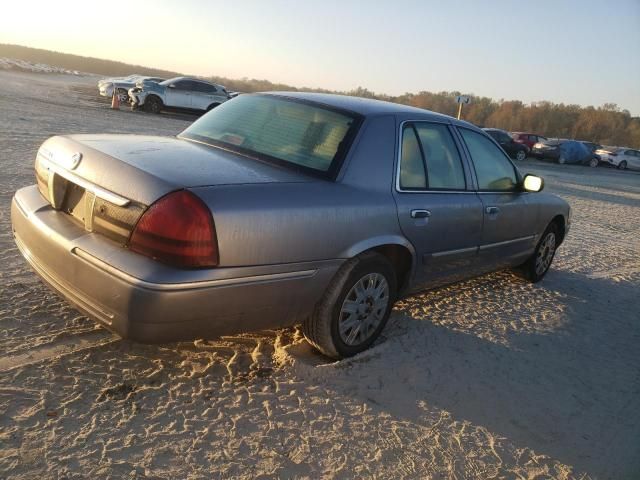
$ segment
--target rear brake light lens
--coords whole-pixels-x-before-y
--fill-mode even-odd
[[[189,268],[202,267],[215,267],[218,263],[218,248],[214,223],[209,208],[194,194],[185,190],[167,194],[156,202],[144,213],[138,222],[132,234],[128,245],[130,250],[172,265]]]

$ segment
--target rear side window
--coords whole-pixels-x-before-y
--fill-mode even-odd
[[[415,124],[406,124],[403,130],[402,151],[400,167],[400,187],[404,189],[455,190],[464,190],[466,186],[465,178],[460,156],[448,127],[442,124],[437,124],[416,122]]]
[[[426,164],[429,189],[465,190],[466,186],[465,178],[460,156],[447,125],[439,124],[416,123],[415,127],[421,144]]]
[[[480,190],[498,191],[511,191],[515,189],[517,184],[517,179],[515,169],[502,150],[498,147],[485,136],[474,131],[464,128],[460,128],[459,130],[466,144],[472,159],[478,181],[478,186]]]
[[[203,93],[214,93],[217,91],[216,90],[215,86],[199,82],[196,82],[196,90]]]
[[[400,168],[400,187],[404,189],[426,189],[427,183],[423,159],[416,133],[412,125],[404,126],[403,132],[402,145],[402,152]]]

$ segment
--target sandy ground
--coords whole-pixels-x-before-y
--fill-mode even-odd
[[[295,329],[250,334],[211,341],[145,347],[118,339],[75,311],[38,281],[16,250],[10,229],[9,199],[18,187],[34,183],[32,164],[38,145],[50,135],[74,132],[136,132],[175,135],[193,118],[112,111],[96,95],[95,79],[0,72],[0,478],[408,478],[621,479],[640,476],[640,175],[608,169],[550,165],[526,160],[521,168],[545,175],[547,188],[568,200],[574,208],[574,225],[547,278],[534,287],[510,272],[496,273],[410,298],[396,307],[382,339],[374,348],[350,360],[331,363],[313,352]]]

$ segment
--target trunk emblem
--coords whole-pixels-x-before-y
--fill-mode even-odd
[[[78,152],[76,152],[71,156],[70,161],[70,169],[75,170],[80,163],[82,159],[82,153]]]

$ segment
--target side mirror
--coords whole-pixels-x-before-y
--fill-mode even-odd
[[[531,174],[527,174],[524,178],[522,184],[524,191],[531,192],[540,192],[544,187],[544,182],[542,178]]]
[[[174,89],[176,88],[175,84],[170,84],[169,83],[168,88],[172,88]]]

